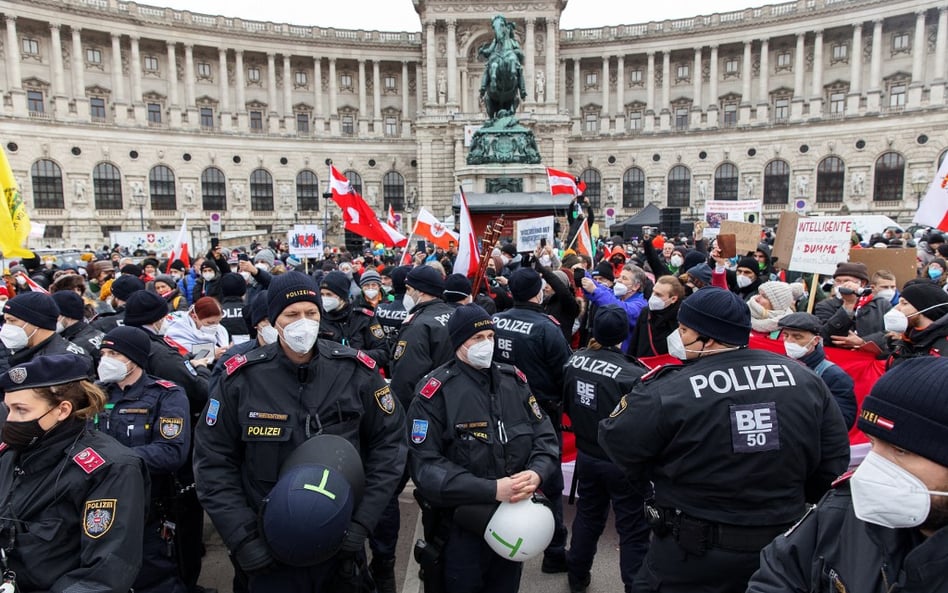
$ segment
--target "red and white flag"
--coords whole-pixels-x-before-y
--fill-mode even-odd
[[[582,180],[578,180],[575,176],[569,173],[550,168],[546,168],[551,195],[569,195],[576,196],[585,192],[586,188],[586,184]]]
[[[401,230],[398,219],[396,217],[394,209],[392,204],[390,204],[388,210],[387,221],[386,221],[388,225],[398,231],[402,231]]]
[[[589,231],[588,220],[584,219],[577,233],[574,241],[576,254],[585,255],[593,259],[594,251]]]
[[[49,291],[37,283],[24,272],[18,272],[18,275],[23,277],[27,285],[32,292],[40,292],[46,294],[50,294]]]
[[[450,248],[450,242],[458,243],[458,235],[451,230],[429,211],[425,208],[421,208],[419,212],[413,232],[413,234],[423,238],[428,241],[446,250]]]
[[[400,246],[407,243],[407,238],[393,228],[380,222],[376,215],[364,200],[354,189],[348,179],[334,167],[330,164],[330,187],[333,200],[342,210],[345,229],[360,235],[372,241],[378,241],[387,246]]]
[[[453,267],[453,272],[471,277],[477,272],[480,262],[480,257],[477,238],[474,231],[467,201],[463,189],[459,187],[460,195],[460,217],[458,251],[457,257]]]
[[[913,219],[914,223],[938,228],[943,231],[948,231],[948,158],[946,158],[939,168],[934,179],[923,198]]]
[[[190,262],[188,248],[189,240],[186,225],[186,214],[183,219],[181,228],[169,255],[168,262],[166,269],[166,274],[170,273],[172,263],[176,260],[181,260],[187,270],[190,266]]]

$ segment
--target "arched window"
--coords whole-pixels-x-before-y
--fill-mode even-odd
[[[390,203],[394,209],[400,211],[404,211],[405,207],[405,184],[403,176],[396,171],[389,171],[383,177],[383,209],[387,212]]]
[[[46,159],[42,159],[35,162],[31,168],[34,208],[57,209],[64,209],[64,197],[61,168],[53,161]]]
[[[739,183],[737,167],[733,164],[729,163],[723,163],[717,167],[714,177],[714,200],[737,200]]]
[[[586,190],[584,194],[591,208],[597,209],[601,207],[601,174],[596,170],[591,168],[583,171],[579,178],[586,183]]]
[[[881,155],[875,162],[873,192],[873,201],[895,201],[902,200],[903,195],[905,172],[905,159],[897,152],[888,152]]]
[[[787,204],[789,199],[790,168],[788,162],[781,160],[774,160],[766,166],[764,173],[763,204]]]
[[[817,180],[816,199],[817,203],[838,203],[843,201],[844,186],[845,178],[845,166],[843,161],[838,157],[832,156],[826,158],[818,164],[817,175]]]
[[[122,189],[121,176],[119,169],[111,163],[104,162],[95,166],[93,173],[93,184],[95,208],[98,210],[119,210],[123,209]]]
[[[948,150],[944,150],[939,156],[937,162],[936,171],[940,168],[945,159],[948,154]]]
[[[360,195],[362,195],[363,183],[361,175],[357,172],[353,170],[346,170],[343,174],[349,181],[353,189]]]
[[[319,209],[319,200],[320,196],[318,179],[315,173],[309,170],[301,170],[296,177],[297,205],[297,209],[301,211],[314,211]]]
[[[622,197],[622,203],[624,208],[642,208],[645,204],[645,176],[643,170],[637,167],[632,167],[625,171],[623,176]]]
[[[151,199],[151,208],[154,210],[176,210],[176,203],[175,180],[174,174],[168,166],[159,165],[152,168],[149,175],[149,180]]]
[[[250,180],[250,185],[251,211],[273,211],[273,183],[271,174],[267,171],[263,169],[256,169],[251,173]]]
[[[668,178],[667,197],[668,207],[682,207],[686,208],[690,206],[691,176],[690,170],[686,167],[682,165],[677,165],[669,171]]]
[[[213,167],[208,167],[202,173],[201,179],[202,199],[202,206],[205,211],[215,211],[226,210],[226,184],[225,177],[220,169]]]

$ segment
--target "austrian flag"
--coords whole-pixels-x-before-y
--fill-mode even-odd
[[[576,196],[584,193],[586,189],[586,185],[582,180],[578,180],[575,176],[569,173],[557,170],[551,168],[547,168],[548,179],[551,195],[569,195]]]

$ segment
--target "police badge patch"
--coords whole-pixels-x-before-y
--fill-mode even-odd
[[[536,396],[531,395],[528,400],[528,402],[533,413],[538,420],[542,420],[543,417],[542,412],[535,397]]]
[[[395,409],[395,403],[389,386],[386,386],[374,392],[374,396],[380,409],[386,414],[390,415],[394,413]]]
[[[396,348],[394,352],[393,359],[397,361],[402,357],[406,349],[407,345],[406,341],[403,340],[398,342]]]
[[[380,339],[384,339],[384,332],[381,326],[376,324],[376,325],[371,326],[371,331],[374,337]]]
[[[183,418],[169,418],[161,417],[159,420],[159,432],[164,439],[171,440],[175,439],[181,434],[183,427]]]
[[[420,444],[424,442],[426,438],[429,424],[427,420],[413,419],[411,438],[412,442],[416,444]]]
[[[86,501],[83,516],[83,530],[86,536],[93,539],[98,539],[107,533],[113,525],[117,504],[117,499],[100,499]]]
[[[10,369],[8,373],[11,381],[16,384],[21,384],[26,380],[27,376],[27,370],[22,367],[15,367],[17,368]]]
[[[218,415],[220,408],[220,402],[212,397],[209,401],[207,410],[205,418],[205,421],[208,426],[213,426],[216,424]]]
[[[626,396],[623,396],[608,417],[613,418],[617,416],[626,409],[627,405],[627,401]]]

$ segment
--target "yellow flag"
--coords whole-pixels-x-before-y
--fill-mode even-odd
[[[4,257],[33,257],[34,253],[23,246],[30,232],[31,226],[30,219],[16,183],[12,170],[4,150],[0,146],[0,187],[3,193],[0,203],[0,251]]]

